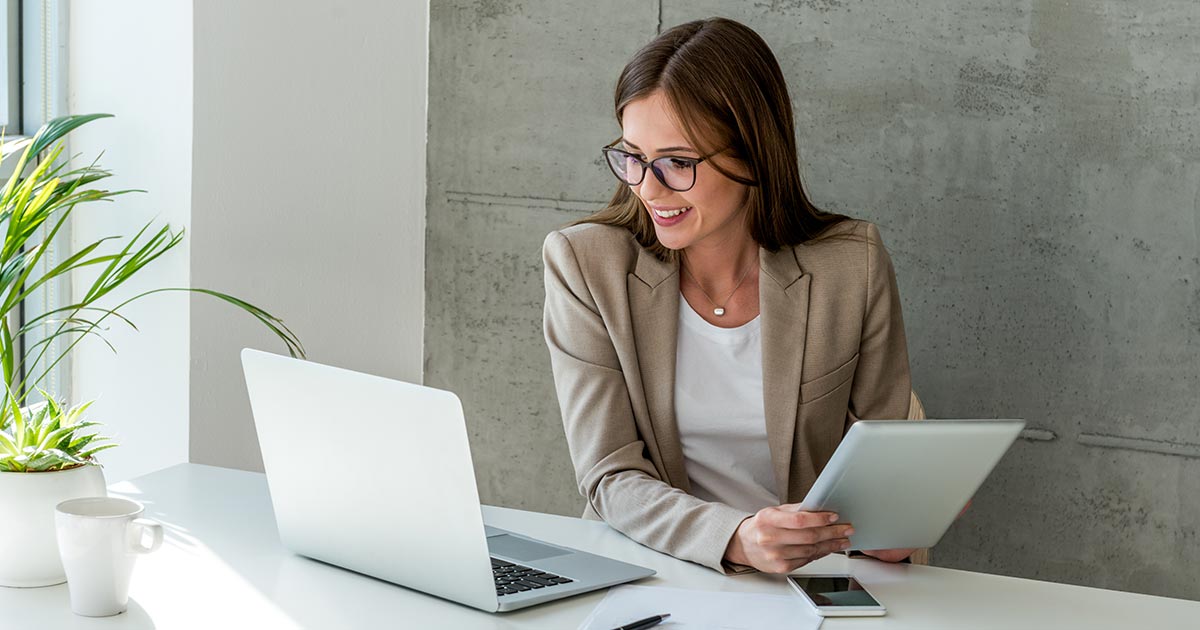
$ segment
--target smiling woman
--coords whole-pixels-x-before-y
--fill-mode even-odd
[[[579,490],[589,502],[584,517],[600,518],[642,544],[728,573],[753,569],[783,573],[847,546],[853,524],[837,522],[837,514],[801,512],[797,507],[851,424],[861,418],[900,419],[923,417],[911,388],[904,328],[892,264],[875,225],[822,211],[811,204],[800,180],[791,104],[782,73],[767,44],[750,28],[725,18],[687,22],[664,33],[635,54],[617,82],[614,110],[623,135],[602,150],[619,185],[606,208],[547,237],[543,249],[546,289],[544,330]],[[882,550],[868,553],[892,562],[908,557],[913,550]]]

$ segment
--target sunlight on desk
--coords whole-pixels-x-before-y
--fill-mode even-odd
[[[147,506],[147,513],[164,527],[163,545],[158,551],[139,557],[131,585],[131,592],[137,595],[149,620],[164,628],[210,625],[214,628],[229,624],[230,613],[237,610],[238,626],[280,629],[284,630],[305,627],[291,618],[226,562],[221,556],[191,534],[186,527],[171,521],[170,513],[154,512],[151,501],[143,501]],[[141,501],[141,492],[133,482],[126,481],[112,486],[109,494]],[[186,573],[174,569],[183,566],[188,567]]]

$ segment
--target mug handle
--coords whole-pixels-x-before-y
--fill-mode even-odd
[[[159,548],[163,539],[163,530],[161,524],[149,519],[138,518],[131,521],[126,528],[126,536],[127,548],[131,551],[142,554],[149,553]],[[142,539],[146,530],[152,534],[152,540],[149,546],[142,544]]]

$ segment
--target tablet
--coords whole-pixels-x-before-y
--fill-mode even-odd
[[[853,424],[801,504],[801,511],[831,511],[839,514],[839,523],[852,523],[855,531],[850,538],[850,550],[932,547],[936,544],[1024,428],[1023,420],[927,420],[919,421],[859,421]]]

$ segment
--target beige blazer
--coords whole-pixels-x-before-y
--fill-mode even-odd
[[[673,407],[679,292],[679,265],[660,261],[622,228],[585,223],[550,233],[544,243],[545,285],[544,330],[566,434],[580,492],[587,501],[584,518],[600,518],[642,545],[725,572],[738,571],[721,562],[735,528],[751,513],[691,496]],[[761,249],[759,286],[762,338],[764,410],[778,497],[788,503],[801,501],[853,422],[859,419],[903,419],[909,417],[912,397],[904,327],[892,264],[875,225],[855,220],[832,228],[840,237],[771,252]]]

